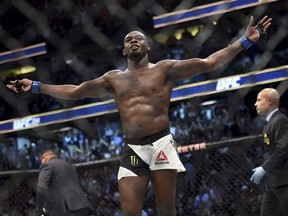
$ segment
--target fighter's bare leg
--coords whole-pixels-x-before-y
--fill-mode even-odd
[[[155,195],[158,213],[159,216],[176,216],[175,201],[176,192],[177,172],[176,170],[159,170],[151,172],[151,180]]]
[[[142,211],[145,194],[149,183],[149,177],[144,176],[138,177],[139,176],[135,177],[125,177],[119,180],[119,187],[120,197],[121,209],[124,216],[140,216],[142,215]]]

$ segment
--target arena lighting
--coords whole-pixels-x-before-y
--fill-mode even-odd
[[[191,36],[195,37],[199,32],[200,30],[203,26],[201,25],[198,26],[188,27],[186,30],[191,34]],[[174,34],[175,37],[179,40],[183,39],[182,38],[182,35],[185,30],[185,29],[177,29]],[[166,40],[165,41],[166,43]]]
[[[31,73],[36,71],[36,67],[29,65],[25,65],[27,66],[23,66],[18,68],[14,68],[9,70],[2,71],[0,72],[0,76],[2,79],[6,79],[4,78],[11,75],[15,76]]]
[[[216,100],[211,100],[203,102],[199,105],[203,106],[207,106],[215,104],[219,101]]]
[[[267,69],[260,71],[248,72],[250,73],[236,75],[213,80],[183,85],[178,87],[173,90],[171,97],[172,97],[171,102],[192,98],[194,97],[207,95],[249,87],[270,83],[288,80],[288,65]],[[0,122],[0,134],[3,134],[16,131],[34,128],[47,125],[60,123],[80,119],[98,116],[105,114],[114,113],[118,111],[115,103],[112,99],[106,101],[89,104],[67,109],[65,109],[28,116],[21,118],[12,119]]]
[[[36,71],[36,67],[28,65],[29,66],[24,66],[15,70],[16,74],[16,75],[20,75],[34,72]]]
[[[153,17],[154,28],[158,28],[166,26],[184,22],[198,19],[218,14],[221,14],[237,10],[264,4],[279,1],[277,0],[228,0],[224,1],[221,1],[200,6],[196,7],[186,10],[182,10],[170,13],[168,13]]]

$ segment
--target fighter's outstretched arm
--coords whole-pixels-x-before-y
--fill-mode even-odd
[[[192,77],[198,74],[212,71],[222,66],[232,60],[238,53],[244,49],[248,49],[252,45],[261,41],[265,40],[265,37],[267,37],[267,32],[271,24],[272,18],[266,16],[261,19],[256,26],[253,26],[254,22],[254,18],[252,15],[251,17],[245,33],[242,37],[231,45],[212,54],[204,59],[197,58],[177,61],[173,61],[171,68],[170,68],[167,76],[174,80],[184,79]]]
[[[26,92],[39,93],[47,94],[51,96],[63,99],[67,99],[74,100],[84,98],[92,98],[104,96],[110,93],[108,89],[109,84],[103,76],[96,79],[84,82],[79,85],[73,85],[69,84],[61,85],[55,85],[45,84],[37,81],[33,81],[25,78],[21,80],[14,81],[10,81],[10,84],[5,85],[16,93]]]

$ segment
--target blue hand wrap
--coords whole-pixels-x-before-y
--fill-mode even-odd
[[[246,50],[252,46],[253,45],[253,41],[252,43],[244,34],[240,39],[240,41],[242,45]]]
[[[33,81],[32,84],[31,89],[32,93],[36,94],[40,94],[40,86],[41,82],[39,81]]]

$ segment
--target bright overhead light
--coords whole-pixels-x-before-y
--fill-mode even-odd
[[[36,67],[28,65],[29,66],[25,66],[15,69],[15,73],[18,75],[20,75],[30,73],[36,71]]]
[[[203,106],[207,106],[212,105],[217,103],[217,100],[209,100],[211,101],[206,101],[201,103],[200,105]]]
[[[36,71],[36,67],[29,65],[21,67],[20,67],[7,70],[0,71],[0,78],[5,79],[5,77],[10,76],[17,76],[26,74],[31,73]]]

